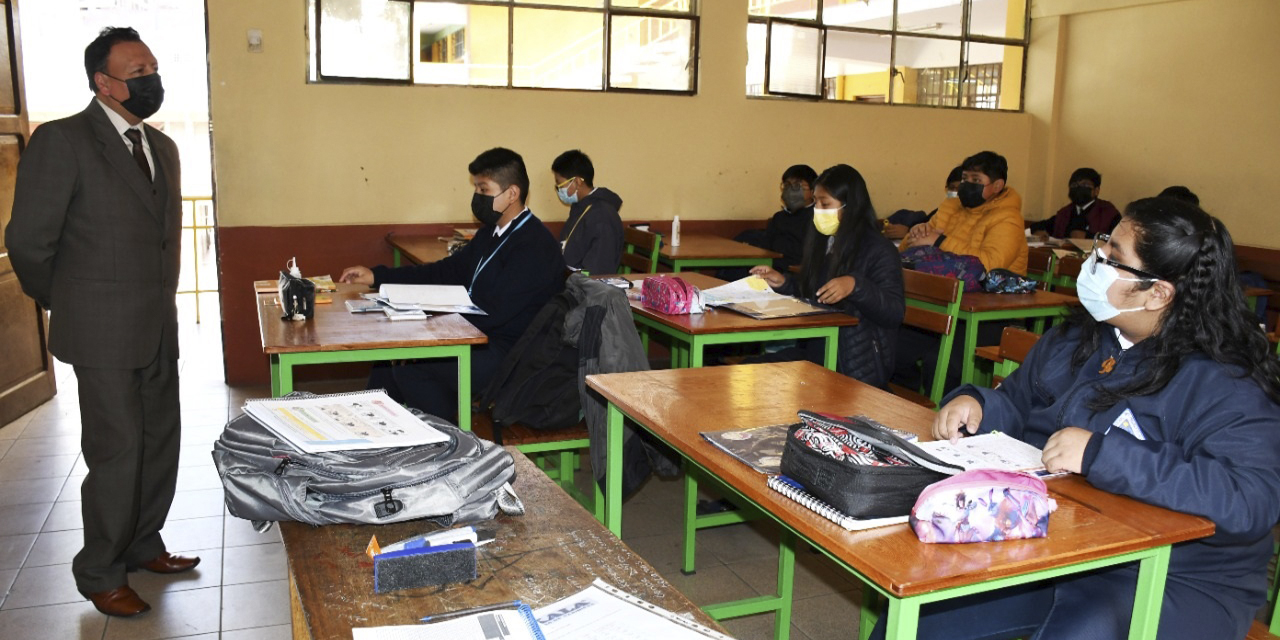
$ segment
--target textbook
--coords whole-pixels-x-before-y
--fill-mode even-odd
[[[966,470],[987,469],[1028,473],[1042,478],[1065,474],[1051,473],[1042,465],[1043,450],[1000,432],[989,432],[984,434],[962,437],[953,445],[947,440],[939,440],[917,443],[919,447],[942,460],[962,467]]]
[[[720,307],[734,311],[755,319],[770,319],[832,313],[838,310],[774,292],[761,277],[753,275],[718,287],[702,290],[702,294],[705,305],[709,307]]]
[[[806,491],[802,485],[792,479],[780,474],[769,478],[766,485],[771,489],[785,496],[849,531],[864,530],[908,522],[908,515],[882,518],[860,519],[851,517]]]
[[[244,412],[281,438],[307,453],[424,445],[449,441],[447,436],[416,417],[380,390],[304,397],[251,400],[244,403]]]

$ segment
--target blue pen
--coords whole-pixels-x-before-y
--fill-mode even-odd
[[[501,609],[513,608],[517,608],[523,605],[522,600],[515,600],[513,601],[479,606],[435,615],[427,616],[420,619],[420,622],[426,622],[461,616],[475,613],[479,613]]]

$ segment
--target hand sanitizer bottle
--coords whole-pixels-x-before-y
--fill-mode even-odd
[[[673,247],[680,247],[680,220],[678,215],[673,216],[671,236],[669,244]]]

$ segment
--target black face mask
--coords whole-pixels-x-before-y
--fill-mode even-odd
[[[971,209],[982,205],[986,200],[983,196],[984,185],[978,183],[968,182],[962,182],[958,189],[958,197],[964,207]]]
[[[789,212],[794,213],[805,206],[805,200],[803,187],[788,185],[783,189],[781,198],[785,208]]]
[[[478,193],[474,193],[471,203],[471,209],[473,214],[483,225],[490,226],[495,225],[502,215],[501,212],[495,211],[493,207],[495,196]]]
[[[145,119],[155,114],[161,107],[164,97],[164,90],[160,75],[156,73],[122,80],[104,73],[110,77],[125,83],[131,96],[126,100],[120,103],[128,112],[141,119]]]
[[[1069,188],[1069,199],[1076,206],[1081,207],[1087,204],[1093,200],[1092,188],[1085,186],[1074,186]]]

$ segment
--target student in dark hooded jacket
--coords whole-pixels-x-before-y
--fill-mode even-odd
[[[562,203],[570,206],[569,216],[561,230],[560,239],[565,262],[571,269],[584,270],[593,275],[617,273],[623,248],[623,228],[619,213],[623,200],[609,189],[594,186],[594,167],[590,158],[580,150],[570,150],[559,155],[551,164],[558,197]]]

